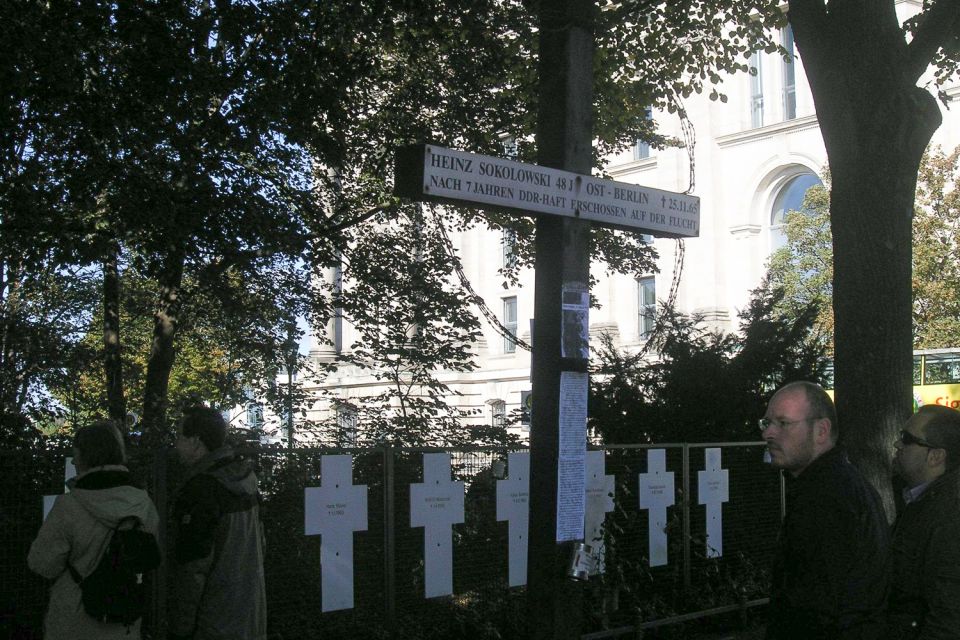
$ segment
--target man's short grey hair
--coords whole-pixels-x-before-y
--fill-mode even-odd
[[[836,443],[839,438],[839,427],[835,405],[831,397],[821,385],[809,381],[794,381],[785,385],[778,391],[799,389],[803,390],[811,411],[811,418],[821,418],[829,420],[831,425],[830,438],[832,443]]]

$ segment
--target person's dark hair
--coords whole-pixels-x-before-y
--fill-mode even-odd
[[[923,405],[918,410],[917,414],[926,417],[925,432],[925,440],[931,444],[943,449],[947,452],[945,464],[947,472],[960,467],[960,412],[942,405]]]
[[[197,436],[209,451],[213,451],[223,446],[226,438],[227,428],[225,420],[220,412],[212,408],[201,406],[195,406],[184,409],[182,423],[182,432],[185,437],[192,437]]]
[[[783,389],[799,388],[803,390],[811,411],[811,417],[815,417],[828,419],[831,425],[830,436],[832,444],[839,440],[839,427],[835,405],[832,399],[823,387],[818,384],[807,381],[796,381],[785,385]]]
[[[100,420],[81,428],[74,434],[74,445],[78,451],[82,465],[89,469],[106,465],[122,465],[125,461],[125,454],[122,437],[114,422],[109,420]]]

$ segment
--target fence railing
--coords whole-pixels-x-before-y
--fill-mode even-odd
[[[411,526],[409,485],[423,482],[423,450],[384,448],[347,450],[254,448],[262,496],[262,516],[267,542],[265,564],[271,638],[370,638],[525,637],[525,587],[509,587],[508,522],[497,520],[496,491],[508,452],[490,449],[449,450],[452,476],[464,484],[464,521],[452,527],[452,595],[426,598],[424,528]],[[584,589],[584,638],[609,637],[670,621],[681,623],[709,612],[736,617],[746,608],[763,602],[768,587],[767,567],[774,551],[782,506],[781,476],[762,462],[763,443],[717,443],[604,447],[605,473],[614,477],[614,509],[603,519],[604,572],[590,578]],[[27,551],[41,524],[43,496],[63,493],[64,452],[0,453],[0,637],[39,638],[48,585],[26,568]],[[353,484],[367,486],[367,527],[353,537],[353,608],[322,613],[320,535],[305,535],[305,488],[320,486],[323,455],[351,454]],[[665,545],[651,562],[651,510],[641,508],[641,474],[652,473],[648,461],[662,456],[676,499],[666,508]],[[130,467],[144,481],[162,515],[167,515],[182,470],[170,451],[157,455],[133,452]],[[716,453],[729,481],[722,489],[728,499],[714,507],[703,506],[699,479]],[[153,610],[144,623],[144,637],[164,637],[167,585],[165,564],[155,575]],[[160,535],[168,545],[170,527],[165,524]],[[716,547],[718,530],[722,538],[722,555]]]

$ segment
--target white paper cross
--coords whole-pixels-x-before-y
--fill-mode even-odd
[[[597,561],[592,574],[603,573],[604,568],[603,554],[604,550],[602,528],[606,513],[614,510],[614,476],[605,474],[605,453],[601,451],[588,451],[586,457],[585,531],[585,542],[596,550]]]
[[[648,526],[649,548],[649,563],[651,567],[666,565],[668,561],[666,522],[667,507],[675,505],[674,472],[666,472],[665,449],[653,449],[647,451],[648,472],[639,475],[639,508],[649,510]]]
[[[305,487],[305,535],[321,535],[321,572],[322,612],[354,608],[354,569],[353,552],[354,532],[367,530],[367,485],[352,485],[352,455],[327,455],[321,457],[321,487]]]
[[[508,465],[509,479],[497,480],[497,521],[508,521],[508,529],[509,587],[525,585],[527,580],[527,560],[529,517],[529,472],[530,460],[528,452],[509,452],[508,457]]]
[[[425,573],[425,597],[429,598],[451,594],[453,590],[452,583],[452,525],[464,522],[464,483],[450,481],[450,455],[446,453],[423,454],[424,483],[410,484],[410,519],[412,527],[425,527],[425,547],[424,553]]]
[[[70,488],[65,485],[70,479],[76,477],[77,471],[73,463],[73,457],[65,457],[64,480],[64,493],[68,493]],[[55,501],[58,496],[56,495],[45,495],[43,498],[42,510],[43,508],[42,518],[44,521],[48,517],[49,513],[52,508]]]
[[[721,557],[723,553],[722,518],[722,503],[729,501],[729,471],[721,468],[721,450],[717,448],[706,448],[705,453],[705,470],[698,472],[698,503],[706,506],[706,554],[707,558]]]

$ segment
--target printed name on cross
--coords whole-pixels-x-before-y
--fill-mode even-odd
[[[729,471],[721,468],[721,450],[717,448],[706,448],[705,453],[705,470],[698,472],[698,503],[706,506],[707,518],[706,526],[707,534],[705,542],[707,557],[719,557],[723,556],[722,503],[729,501]]]
[[[639,508],[648,510],[649,563],[651,567],[667,565],[668,561],[668,551],[666,527],[666,518],[667,508],[675,504],[674,473],[666,471],[665,449],[652,449],[647,451],[648,471],[639,475]]]
[[[497,480],[496,495],[496,516],[498,521],[508,520],[508,579],[510,587],[525,585],[527,580],[527,560],[529,517],[529,474],[530,458],[528,452],[509,452],[508,457],[509,479]]]
[[[352,485],[352,455],[326,455],[321,457],[321,487],[306,487],[304,493],[304,532],[306,536],[321,535],[321,580],[322,612],[354,608],[354,579],[353,544],[354,532],[367,530],[367,485]]]
[[[452,594],[452,525],[464,522],[464,483],[451,481],[450,453],[424,453],[423,458],[423,483],[410,484],[410,527],[424,527],[424,579],[425,597],[430,598]]]

